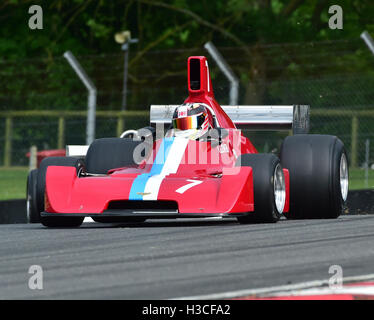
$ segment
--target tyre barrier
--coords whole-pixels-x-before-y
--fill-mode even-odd
[[[347,208],[343,214],[346,215],[370,214],[374,214],[374,189],[369,189],[367,190],[358,190],[350,191],[348,195],[347,202]],[[6,224],[27,223],[26,206],[26,200],[8,200],[6,201],[0,201],[0,224]]]

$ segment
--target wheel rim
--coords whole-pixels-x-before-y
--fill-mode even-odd
[[[274,174],[274,197],[277,210],[280,214],[282,213],[285,205],[286,193],[285,183],[284,174],[282,168],[280,164],[278,164],[275,169]]]
[[[30,221],[30,217],[31,203],[31,197],[29,194],[27,195],[26,208],[27,219],[28,223]]]
[[[340,164],[340,181],[341,193],[343,201],[346,201],[348,193],[348,187],[349,183],[348,174],[348,165],[346,155],[343,153],[341,157]]]

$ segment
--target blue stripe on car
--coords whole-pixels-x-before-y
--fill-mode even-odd
[[[149,173],[145,173],[140,175],[134,179],[130,192],[129,196],[129,200],[143,200],[143,195],[140,193],[143,193],[147,182],[150,177],[154,175],[157,175],[161,173],[168,155],[170,148],[174,141],[174,138],[164,138],[161,143],[157,153],[153,164]]]

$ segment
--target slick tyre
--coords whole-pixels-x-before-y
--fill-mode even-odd
[[[69,157],[50,157],[46,158],[42,161],[38,170],[37,179],[36,189],[37,205],[39,212],[44,211],[44,201],[46,182],[46,178],[47,168],[50,166],[56,166],[75,167],[78,176],[80,172],[85,171],[85,165],[83,160],[77,158]],[[83,218],[75,217],[41,217],[40,222],[44,225],[48,227],[67,227],[78,226],[83,223]]]
[[[136,165],[137,163],[134,159],[134,153],[139,145],[137,150],[141,150],[138,156],[140,157],[144,156],[145,147],[139,146],[142,141],[135,141],[131,139],[121,138],[102,138],[94,141],[90,146],[87,152],[86,159],[86,167],[88,173],[101,174],[106,174],[109,170],[119,168]],[[135,156],[135,158],[139,158]]]
[[[30,172],[27,179],[26,201],[26,210],[28,223],[40,223],[40,211],[37,204],[37,182],[38,170],[36,169],[31,171]]]
[[[256,222],[267,223],[273,223],[279,220],[285,204],[286,194],[285,181],[282,167],[279,158],[272,154],[243,154],[238,159],[236,165],[252,167],[253,177],[254,199],[254,212],[250,212],[247,216],[238,217],[238,221],[243,224]]]
[[[320,218],[330,219],[337,218],[343,211],[347,197],[348,191],[348,166],[347,155],[343,143],[336,136],[322,135],[294,135],[286,138],[282,145],[280,155],[281,162],[283,167],[289,170],[290,178],[290,211],[284,215],[289,219],[313,219]]]

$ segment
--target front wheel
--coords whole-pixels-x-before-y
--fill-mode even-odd
[[[243,154],[238,158],[236,166],[252,166],[254,195],[254,211],[243,217],[238,217],[239,223],[268,222],[273,223],[279,220],[285,206],[286,194],[285,180],[282,167],[279,158],[272,154]]]
[[[135,141],[125,138],[102,138],[100,139],[96,139],[90,146],[87,152],[86,159],[86,168],[88,173],[103,174],[107,174],[108,170],[119,168],[133,166],[140,162],[141,156],[145,156],[145,152],[150,151],[142,148],[142,147],[148,145],[144,143],[140,147],[141,141]],[[140,151],[137,153],[134,151],[136,150]]]
[[[47,170],[49,166],[56,166],[75,167],[78,175],[85,170],[85,165],[83,160],[77,158],[69,157],[48,157],[42,161],[37,174],[36,192],[37,206],[39,211],[39,215],[45,209],[44,202],[46,183],[46,176]],[[71,227],[78,226],[83,223],[83,218],[75,217],[48,217],[41,217],[40,221],[44,226],[51,227]]]

